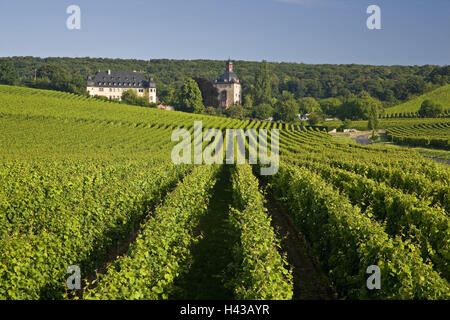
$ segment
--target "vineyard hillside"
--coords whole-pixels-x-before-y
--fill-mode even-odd
[[[397,106],[385,109],[386,115],[407,113],[408,111],[413,113],[418,112],[421,106],[422,102],[428,99],[440,104],[443,106],[444,110],[450,110],[450,85],[445,85],[435,90],[410,100]]]
[[[132,106],[58,92],[0,85],[0,300],[28,299],[35,300],[68,299],[205,300],[376,299],[450,299],[450,170],[448,166],[424,158],[411,149],[389,145],[365,146],[334,138],[320,128],[281,123],[239,120]],[[436,122],[396,132],[402,135],[419,130],[447,147],[448,122]],[[378,267],[382,290],[371,290],[367,285],[367,269]],[[67,275],[78,271],[82,280],[79,287],[72,287]],[[173,162],[174,149],[186,152],[188,161]],[[172,141],[174,130],[179,129],[188,138]],[[234,129],[271,129],[246,131],[246,135],[233,136]],[[188,151],[204,150],[198,159]],[[222,152],[231,144],[232,156]],[[193,124],[202,121],[202,128]]]

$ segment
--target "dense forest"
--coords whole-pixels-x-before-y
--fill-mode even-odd
[[[408,100],[450,82],[450,66],[389,66],[351,65],[313,65],[294,63],[277,63],[269,62],[262,66],[261,62],[234,61],[234,68],[243,86],[244,105],[248,108],[263,105],[262,110],[257,111],[265,115],[271,114],[270,108],[275,108],[275,115],[282,119],[283,107],[276,102],[297,100],[297,105],[310,104],[309,98],[319,101],[322,111],[337,103],[331,99],[339,98],[341,102],[353,98],[372,98],[380,102],[380,106],[385,108]],[[13,65],[17,75],[10,75],[10,82],[41,88],[47,88],[78,93],[84,93],[86,76],[94,76],[97,71],[110,69],[114,71],[141,71],[148,77],[155,77],[158,89],[158,95],[162,102],[168,103],[173,102],[177,90],[181,90],[187,78],[194,78],[201,87],[201,79],[213,80],[223,73],[225,68],[225,61],[199,60],[181,60],[153,59],[148,61],[129,59],[89,58],[48,58],[26,57],[0,58],[2,64]],[[322,112],[329,116],[339,116],[339,112]],[[0,65],[0,82],[9,83],[2,79],[2,69]],[[305,111],[314,112],[314,108],[304,108]],[[360,116],[352,116],[356,119]]]

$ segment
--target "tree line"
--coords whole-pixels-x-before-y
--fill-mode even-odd
[[[378,112],[382,114],[384,108],[400,103],[450,82],[450,66],[381,66],[359,65],[310,65],[298,63],[286,63],[234,61],[235,69],[242,83],[244,101],[243,106],[235,106],[225,111],[216,109],[218,104],[212,83],[224,70],[225,61],[199,60],[180,60],[154,59],[149,61],[129,59],[8,57],[0,59],[0,83],[26,85],[32,87],[65,91],[81,94],[85,94],[87,76],[94,76],[99,70],[142,71],[147,78],[154,77],[158,88],[158,97],[162,103],[177,106],[185,111],[223,115],[239,118],[248,117],[262,119],[272,118],[276,120],[293,121],[298,119],[298,114],[308,113],[313,122],[328,117],[353,120],[368,119],[373,104],[377,105]],[[190,93],[197,102],[184,106],[179,105],[186,102]],[[192,89],[194,81],[200,91],[202,106],[198,103],[198,92]]]

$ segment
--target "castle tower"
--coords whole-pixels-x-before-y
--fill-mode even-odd
[[[218,78],[214,83],[214,87],[218,88],[219,94],[219,106],[224,109],[226,109],[233,105],[242,104],[242,91],[240,82],[238,76],[234,73],[233,66],[233,62],[229,59],[226,63],[226,69],[225,73]]]

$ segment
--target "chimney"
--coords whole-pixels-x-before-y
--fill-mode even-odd
[[[111,70],[108,69],[108,75],[111,75]]]

